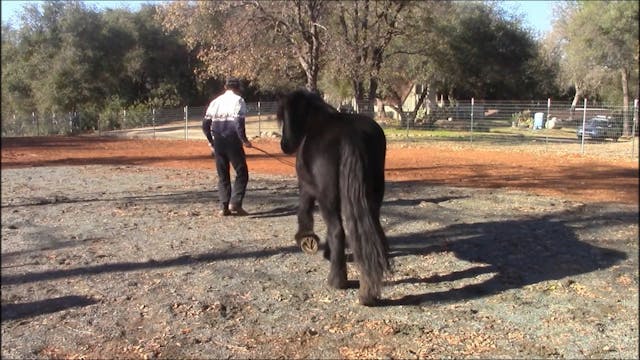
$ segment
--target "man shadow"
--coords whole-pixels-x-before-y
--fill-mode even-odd
[[[252,212],[248,218],[256,219],[267,218],[284,217],[289,216],[296,215],[297,211],[297,206],[293,205],[288,206],[284,206],[275,208],[268,210],[256,212]]]
[[[569,225],[573,220],[559,220],[549,217],[542,217],[533,219],[501,221],[467,224],[456,224],[434,231],[389,237],[390,255],[394,260],[408,255],[425,255],[452,252],[458,259],[473,263],[469,268],[444,275],[434,275],[423,277],[409,277],[388,282],[387,286],[406,284],[434,284],[472,278],[485,274],[495,274],[485,281],[447,290],[406,295],[400,298],[382,300],[381,306],[410,305],[419,305],[430,302],[455,301],[478,298],[545,281],[562,279],[568,277],[608,268],[628,258],[624,252],[595,246],[579,240]],[[423,271],[443,273],[446,269],[428,268]]]

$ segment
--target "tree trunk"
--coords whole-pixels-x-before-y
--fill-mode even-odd
[[[317,82],[318,80],[318,69],[316,65],[312,63],[309,67],[309,69],[305,71],[306,76],[307,80],[306,85],[307,90],[311,91],[312,92],[318,92]]]
[[[428,88],[424,89],[420,95],[413,111],[413,116],[412,116],[414,120],[417,118],[417,113],[423,104],[425,100],[428,96]]]
[[[354,96],[356,100],[363,100],[364,98],[364,86],[362,82],[357,80],[352,80],[352,84],[354,92]]]
[[[368,99],[369,101],[375,100],[378,86],[378,81],[377,79],[372,77],[369,82]]]
[[[400,126],[404,127],[408,127],[407,126],[410,120],[410,116],[408,116],[408,113],[403,111],[402,105],[399,106],[395,105],[391,105],[392,109],[393,109],[399,114],[400,118]]]
[[[418,111],[424,102],[428,95],[428,91],[424,90],[419,97],[413,109],[409,111],[404,111],[403,104],[406,97],[404,99],[399,96],[396,96],[399,104],[399,106],[393,105],[392,106],[393,109],[400,114],[401,119],[400,121],[402,126],[407,126],[407,124],[412,127],[415,125],[417,114]]]
[[[629,121],[629,89],[628,85],[629,71],[624,66],[621,70],[621,77],[623,96],[623,136],[630,136]]]
[[[574,114],[575,109],[578,103],[579,99],[582,95],[582,91],[578,86],[576,83],[575,86],[576,91],[573,99],[572,102],[570,110],[570,116],[569,120],[573,120]]]
[[[423,91],[426,95],[424,100],[428,102],[426,108],[425,124],[428,128],[432,128],[437,120],[438,120],[436,116],[437,111],[438,107],[438,97],[435,91],[432,92],[431,86],[428,83],[426,87]]]
[[[364,109],[359,109],[361,113],[367,114],[373,116],[374,110],[373,104],[375,103],[376,96],[378,84],[378,80],[374,78],[370,78],[369,84],[369,88],[366,95],[365,101],[363,105]]]
[[[317,86],[321,53],[320,49],[321,45],[319,29],[317,25],[312,25],[311,29],[310,50],[309,48],[310,56],[310,67],[307,82],[307,86],[310,91],[318,92],[318,86]],[[319,20],[320,5],[314,5],[309,2],[309,7],[310,19],[313,23],[317,23]]]

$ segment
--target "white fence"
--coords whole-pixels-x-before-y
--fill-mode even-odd
[[[532,145],[548,151],[559,150],[576,153],[609,155],[620,157],[638,157],[638,101],[634,101],[634,106],[627,109],[620,106],[606,106],[599,104],[590,104],[586,101],[573,109],[569,103],[546,100],[524,102],[520,101],[476,101],[472,99],[420,110],[415,113],[404,113],[401,121],[381,113],[370,113],[385,129],[390,142],[406,142],[444,141],[470,144],[474,146],[488,145],[495,146],[513,146]],[[2,114],[2,136],[38,136],[64,134],[92,131],[101,135],[114,135],[157,138],[192,139],[203,139],[201,123],[206,107],[121,110],[92,116],[81,111],[71,114],[42,116],[35,114]],[[246,121],[247,135],[251,137],[266,137],[277,136],[279,129],[276,119],[277,102],[247,102],[248,113]],[[374,106],[359,106],[358,108],[372,110]]]

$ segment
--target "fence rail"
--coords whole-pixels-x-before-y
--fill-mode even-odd
[[[586,100],[580,106],[572,107],[570,103],[545,100],[524,102],[508,101],[476,101],[472,99],[451,104],[438,104],[415,112],[393,113],[384,108],[376,108],[373,103],[365,104],[359,103],[357,109],[374,117],[385,129],[389,141],[403,142],[434,141],[450,141],[475,145],[542,145],[543,150],[595,154],[638,158],[638,99],[628,108],[618,106],[588,105]],[[37,136],[71,134],[89,130],[102,135],[120,135],[141,137],[191,139],[202,138],[201,123],[206,107],[195,107],[146,109],[125,109],[103,113],[97,116],[79,111],[74,113],[41,115],[34,112],[27,114],[2,114],[2,137],[17,136]],[[252,137],[277,137],[280,130],[276,120],[277,102],[247,102],[247,136]]]

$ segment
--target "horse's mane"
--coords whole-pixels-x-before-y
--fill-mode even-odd
[[[326,102],[324,100],[319,94],[315,92],[311,92],[303,89],[304,90],[298,90],[305,95],[309,102],[310,107],[312,107],[320,111],[324,111],[328,113],[337,113],[338,110]]]
[[[278,123],[283,129],[281,144],[282,149],[287,153],[295,151],[298,147],[309,131],[310,127],[320,126],[324,126],[326,120],[339,113],[336,109],[324,101],[319,94],[304,89],[300,89],[292,92],[280,99],[277,112]]]
[[[310,110],[313,112],[317,112],[330,114],[334,114],[339,112],[336,108],[327,103],[318,93],[310,91],[306,89],[298,89],[281,98],[280,98],[277,110],[277,116],[278,122],[281,126],[284,118],[285,107],[289,107],[286,110],[290,111],[296,109],[300,110],[300,106],[302,105],[307,108],[304,110]]]

